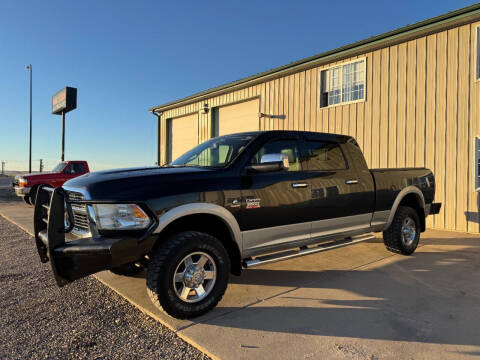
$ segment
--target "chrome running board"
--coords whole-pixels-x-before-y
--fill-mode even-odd
[[[362,242],[370,240],[376,237],[372,234],[360,235],[362,236],[353,237],[312,246],[299,248],[298,250],[291,250],[273,254],[261,256],[259,256],[253,259],[246,260],[242,263],[245,268],[249,268],[261,265],[308,255],[335,249],[356,244]]]

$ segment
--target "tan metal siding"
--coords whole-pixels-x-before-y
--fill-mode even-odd
[[[474,136],[480,135],[480,81],[471,81],[475,78],[476,64],[476,51],[477,27],[480,26],[480,21],[471,26],[470,47],[470,77],[469,82],[470,86],[469,90],[470,94],[469,100],[470,104],[468,145],[469,147],[469,164],[473,163],[475,154],[474,153],[475,149],[473,140]],[[479,212],[480,206],[480,193],[476,193],[474,187],[474,169],[471,165],[468,170],[468,187],[469,191],[468,206],[466,213],[468,221],[468,232],[480,232],[480,216]]]
[[[344,133],[355,136],[364,152],[369,167],[385,167],[426,166],[434,171],[437,181],[436,200],[443,203],[440,215],[428,218],[427,225],[431,227],[473,232],[479,232],[479,195],[474,190],[474,173],[473,164],[475,135],[480,135],[480,81],[474,81],[475,71],[475,42],[478,22],[435,33],[321,66],[316,65],[311,68],[188,105],[165,111],[161,120],[199,110],[203,103],[208,103],[210,107],[221,106],[259,96],[261,112],[271,116],[260,118],[260,129],[286,129]],[[339,64],[356,58],[366,58],[366,100],[363,102],[320,108],[320,70]],[[211,136],[211,122],[207,115],[199,115],[201,142]],[[165,139],[165,126],[161,126],[161,138]],[[165,145],[161,141],[160,152],[165,155]]]

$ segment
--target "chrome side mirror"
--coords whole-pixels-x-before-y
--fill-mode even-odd
[[[289,168],[289,163],[288,156],[284,154],[278,153],[275,153],[271,154],[267,154],[263,155],[260,162],[261,164],[268,163],[282,163],[283,169],[288,170]]]
[[[289,166],[288,157],[284,154],[277,153],[273,154],[267,154],[262,156],[260,164],[254,164],[247,167],[247,172],[275,172],[288,170]]]

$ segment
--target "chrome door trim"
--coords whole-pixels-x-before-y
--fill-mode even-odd
[[[320,237],[353,231],[357,231],[363,229],[369,232],[370,226],[370,221],[372,217],[372,213],[367,213],[363,214],[336,218],[313,221],[312,224],[311,237],[314,238]]]
[[[291,184],[293,188],[305,188],[309,185],[306,183],[293,183]]]
[[[308,240],[310,237],[311,222],[305,222],[303,223],[299,223],[251,230],[243,231],[242,234],[243,242],[245,251],[253,250],[261,248],[279,245],[284,243],[293,242],[304,240]]]

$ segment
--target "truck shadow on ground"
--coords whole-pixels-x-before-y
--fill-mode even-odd
[[[428,240],[429,244],[436,243],[441,245],[421,250],[413,256],[388,258],[385,265],[366,270],[340,270],[308,271],[261,269],[246,270],[242,276],[231,278],[231,284],[287,287],[285,291],[276,297],[245,308],[231,308],[229,314],[205,321],[207,324],[273,332],[385,340],[406,341],[464,345],[480,345],[478,332],[480,321],[480,239],[468,238]]]

